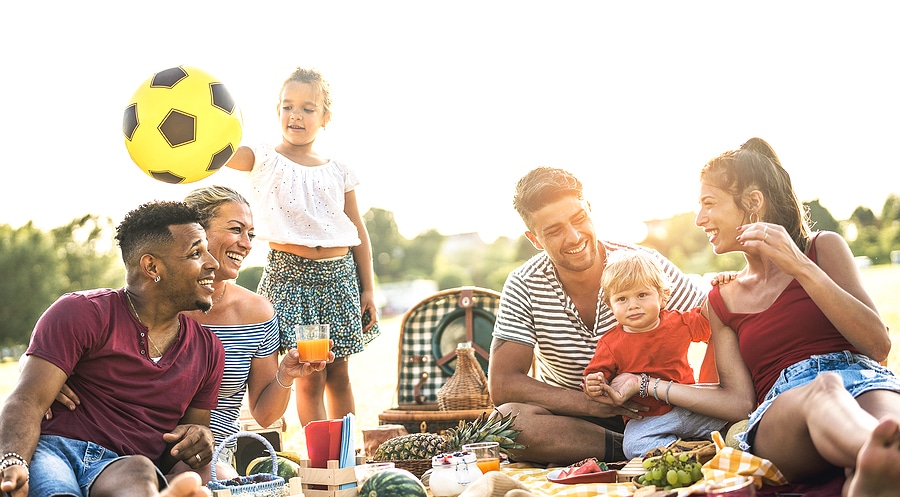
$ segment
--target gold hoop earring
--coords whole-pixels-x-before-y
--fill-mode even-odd
[[[751,212],[749,217],[749,221],[751,224],[755,222],[760,222],[760,219],[758,213],[754,212]],[[753,220],[753,216],[756,215],[756,221]]]

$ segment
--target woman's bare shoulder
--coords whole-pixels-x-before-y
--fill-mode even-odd
[[[847,246],[846,240],[839,234],[835,232],[831,231],[819,231],[815,236],[815,242],[817,246],[820,244],[824,244],[830,247],[835,244]]]
[[[261,295],[238,284],[234,284],[235,298],[232,302],[239,302],[245,319],[249,322],[263,322],[267,321],[273,317],[275,313],[274,308],[268,299]]]
[[[849,263],[853,261],[853,255],[848,243],[840,234],[830,231],[820,231],[815,239],[815,249],[819,263],[826,266],[833,265],[841,265]]]

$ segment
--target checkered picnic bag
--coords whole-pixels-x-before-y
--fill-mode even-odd
[[[724,439],[719,432],[715,431],[711,435],[718,449],[715,456],[703,465],[702,469],[703,479],[707,483],[711,481],[719,482],[735,476],[751,476],[758,489],[763,484],[778,486],[788,484],[787,480],[771,461],[731,447],[726,446]]]
[[[494,321],[499,308],[500,294],[492,290],[475,287],[461,287],[442,291],[425,299],[405,313],[401,323],[398,374],[398,404],[401,409],[406,405],[423,405],[437,402],[437,392],[455,372],[457,345],[462,342],[472,342],[476,358],[486,373]]]

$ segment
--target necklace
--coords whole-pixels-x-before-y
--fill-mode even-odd
[[[223,287],[223,291],[221,295],[213,301],[212,305],[215,306],[224,296],[227,290],[228,284],[229,283],[225,282]]]
[[[209,309],[203,311],[202,310],[203,314],[208,314],[215,306],[224,296],[227,290],[228,284],[226,281],[224,284],[223,290],[221,295],[214,300],[209,308]]]
[[[142,325],[147,326],[142,320],[137,312],[132,299],[128,290],[124,290],[130,307],[136,318]],[[151,336],[148,328],[148,330],[146,335],[150,343],[156,351],[157,355],[156,357],[160,357],[163,355],[163,351],[156,345]],[[180,331],[180,321],[177,321],[177,325],[175,333],[166,337],[164,343],[168,343],[171,339],[173,335],[177,338]]]
[[[145,325],[144,324],[135,308],[129,291],[126,288],[125,292],[127,300],[129,304],[131,310],[135,316],[138,321],[143,325]]]

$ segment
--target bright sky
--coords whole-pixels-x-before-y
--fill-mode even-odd
[[[695,210],[698,170],[706,160],[757,135],[773,144],[803,200],[818,199],[838,219],[846,219],[859,204],[880,212],[887,194],[900,192],[900,169],[894,148],[900,135],[899,5],[895,2],[767,1],[530,2],[494,1],[415,2],[173,1],[102,3],[17,1],[0,6],[0,39],[4,63],[0,80],[0,142],[4,148],[0,223],[18,227],[30,220],[44,228],[56,227],[87,213],[110,215],[117,223],[130,208],[152,199],[178,199],[197,186],[215,183],[246,187],[236,172],[224,170],[201,182],[175,186],[151,180],[129,160],[121,130],[123,111],[138,84],[159,70],[181,64],[199,67],[223,80],[244,111],[244,143],[280,141],[275,107],[281,82],[297,66],[317,67],[332,83],[334,118],[317,142],[325,152],[350,164],[363,180],[357,193],[363,212],[374,206],[392,211],[405,237],[436,227],[443,234],[477,231],[489,242],[499,235],[519,235],[524,227],[510,205],[515,181],[531,168],[544,164],[569,169],[582,179],[594,207],[600,236],[640,241],[643,221]]]

